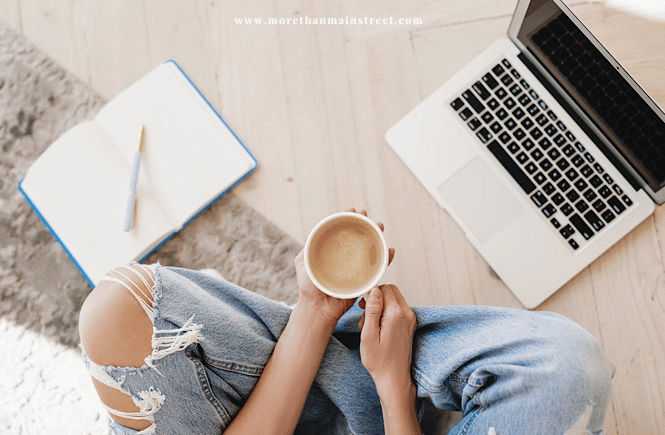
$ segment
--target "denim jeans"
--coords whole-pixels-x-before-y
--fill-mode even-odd
[[[418,323],[414,338],[412,372],[420,408],[461,411],[464,419],[453,429],[452,434],[564,434],[572,427],[580,424],[590,433],[599,434],[607,405],[613,368],[594,339],[578,325],[557,314],[488,307],[414,307]],[[149,417],[155,424],[141,433],[188,434],[220,434],[241,408],[258,380],[291,313],[291,308],[204,273],[156,265],[150,268],[155,277],[153,311],[153,353],[141,368],[98,366],[83,354],[88,368],[94,377],[133,396],[144,417]],[[382,411],[373,381],[362,365],[359,352],[360,332],[358,324],[363,311],[356,305],[341,318],[329,343],[296,430],[296,434],[384,434]],[[140,433],[110,421],[114,434],[135,434]]]

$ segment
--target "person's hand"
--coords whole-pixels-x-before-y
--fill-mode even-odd
[[[304,249],[299,252],[294,261],[295,265],[298,285],[300,293],[298,303],[314,310],[321,315],[323,319],[330,321],[334,326],[340,317],[354,305],[356,299],[341,299],[332,297],[319,290],[310,279],[307,274],[304,262]],[[367,210],[362,210],[357,212],[354,207],[345,211],[362,214],[367,218]],[[389,250],[389,265],[392,261],[396,251],[391,247]],[[376,225],[384,232],[384,226],[381,222]]]
[[[398,288],[394,285],[383,285],[372,290],[365,301],[365,311],[359,325],[362,330],[361,335],[360,351],[362,363],[373,378],[382,403],[393,403],[400,406],[412,403],[415,399],[415,387],[411,379],[410,372],[412,357],[413,338],[417,324],[414,312],[408,305]]]

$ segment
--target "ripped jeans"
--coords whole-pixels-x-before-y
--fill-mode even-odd
[[[412,375],[417,388],[419,408],[460,411],[464,417],[451,434],[548,434],[583,433],[600,434],[609,396],[613,368],[594,339],[578,325],[557,314],[490,307],[457,306],[413,308],[419,325],[414,337]],[[99,366],[83,355],[91,375],[101,382],[131,395],[140,411],[129,415],[109,409],[110,413],[130,418],[147,419],[154,423],[139,433],[110,420],[113,434],[221,434],[241,408],[258,380],[289,317],[291,308],[204,273],[156,265],[148,267],[155,279],[152,307],[143,302],[145,312],[153,321],[152,353],[141,368]],[[360,331],[357,325],[363,311],[356,305],[341,318],[330,341],[296,429],[297,434],[384,434],[381,406],[372,379],[362,365],[359,352]]]

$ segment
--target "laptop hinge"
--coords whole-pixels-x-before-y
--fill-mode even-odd
[[[559,93],[543,75],[523,53],[519,53],[518,57],[536,77],[578,125],[617,169],[631,185],[635,190],[639,190],[643,187],[637,180],[625,167],[608,148],[604,141],[596,134],[570,105],[565,99],[561,97]]]

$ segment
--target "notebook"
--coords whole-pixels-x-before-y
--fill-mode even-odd
[[[80,123],[63,134],[38,157],[19,184],[19,189],[92,286],[111,268],[133,261],[141,261],[256,168],[258,162],[182,70],[176,62],[168,61],[157,67],[106,104],[93,119]],[[142,125],[145,132],[136,191],[137,203],[133,228],[123,231],[130,180],[130,171]]]
[[[535,308],[651,214],[655,205],[665,202],[665,114],[561,0],[519,0],[506,37],[495,42],[386,132],[386,141],[439,204],[450,214],[491,267],[526,308]]]

